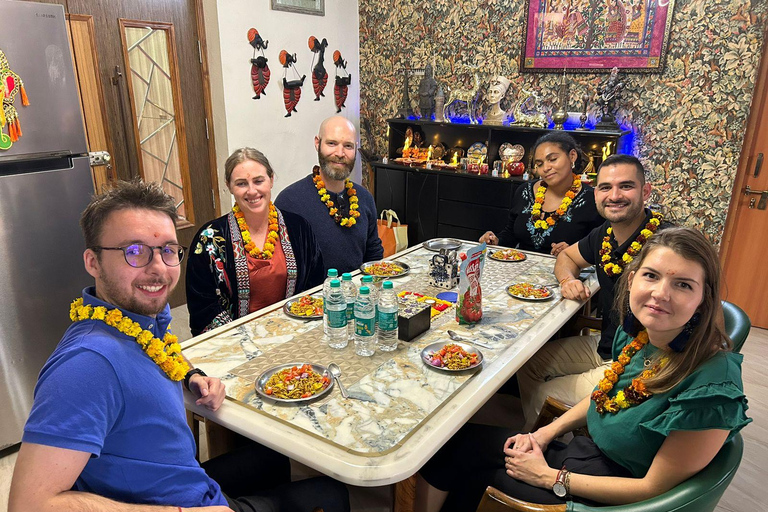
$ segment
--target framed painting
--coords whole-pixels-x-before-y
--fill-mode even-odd
[[[661,72],[664,66],[675,0],[526,0],[525,28],[520,70],[524,71],[553,72],[564,70],[579,72],[609,72],[613,67],[636,72]]]
[[[271,0],[271,6],[272,10],[280,10],[313,15],[324,16],[324,4],[325,0]]]

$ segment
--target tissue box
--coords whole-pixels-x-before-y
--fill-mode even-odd
[[[428,304],[413,302],[404,303],[399,305],[398,322],[398,338],[403,341],[410,341],[430,328],[431,308]]]

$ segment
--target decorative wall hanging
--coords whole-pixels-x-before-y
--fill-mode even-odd
[[[351,83],[351,74],[346,71],[347,61],[344,60],[339,50],[333,52],[333,60],[336,67],[334,92],[335,102],[337,109],[337,113],[341,112],[341,108],[345,107],[345,102],[348,92],[348,87]],[[341,75],[338,73],[344,73]]]
[[[17,94],[21,94],[22,105],[29,106],[29,101],[23,83],[19,75],[12,71],[4,52],[0,49],[0,98],[2,98],[2,108],[0,108],[0,150],[8,150],[22,135],[21,127],[17,110],[14,106],[14,102]],[[4,134],[1,130],[8,124],[8,135]]]
[[[312,62],[314,63],[315,56],[319,57],[317,63],[312,68],[312,81],[315,97],[314,101],[319,101],[321,96],[325,96],[323,92],[327,83],[328,75],[324,65],[324,55],[325,49],[328,45],[327,41],[324,37],[321,42],[313,36],[310,36],[308,43],[310,50],[314,53]]]
[[[524,71],[555,72],[567,66],[569,70],[587,72],[607,72],[614,67],[642,72],[662,72],[666,55],[675,0],[649,0],[633,2],[610,1],[606,2],[554,2],[543,0],[526,0],[526,28],[520,69]]]
[[[276,10],[287,11],[305,14],[324,16],[324,0],[271,0],[271,9]]]
[[[248,38],[249,42],[254,49],[253,57],[251,60],[251,78],[255,95],[252,99],[259,99],[262,94],[266,94],[265,89],[269,82],[271,74],[267,63],[268,59],[264,55],[264,50],[267,49],[268,41],[263,40],[255,28],[251,28],[248,32]],[[256,57],[256,50],[261,50],[261,56]]]
[[[294,65],[297,61],[296,54],[289,54],[286,50],[282,50],[279,55],[279,59],[284,68],[283,85],[283,92],[284,102],[287,113],[284,117],[291,117],[292,112],[297,112],[296,107],[300,99],[301,91],[306,75],[304,75],[299,78],[299,74]],[[289,67],[293,70],[297,78],[289,81],[285,78]]]

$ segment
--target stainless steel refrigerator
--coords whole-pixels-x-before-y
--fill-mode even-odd
[[[68,305],[92,280],[83,267],[83,243],[78,224],[79,216],[93,192],[93,187],[84,130],[63,7],[58,5],[0,0],[0,48],[8,63],[0,61],[0,76],[7,95],[15,89],[17,93],[13,105],[18,114],[18,125],[8,119],[3,131],[3,147],[9,143],[11,124],[21,129],[21,136],[7,149],[0,152],[0,450],[20,442],[23,428],[32,404],[33,389],[39,372],[69,324]],[[23,106],[20,91],[22,81],[30,105]]]

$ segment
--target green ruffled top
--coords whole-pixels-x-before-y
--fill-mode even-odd
[[[741,373],[742,354],[728,352],[720,352],[704,363],[673,389],[665,393],[654,395],[643,403],[621,410],[615,414],[598,414],[593,401],[587,413],[587,423],[590,434],[597,445],[608,457],[626,468],[637,478],[645,476],[656,454],[669,433],[678,430],[698,431],[712,429],[730,430],[728,441],[753,419],[746,417],[747,399],[744,394]],[[658,349],[649,343],[631,359],[624,372],[609,394],[612,398],[642,372],[644,356],[652,357]],[[613,346],[613,359],[617,359],[622,349],[633,339],[621,329],[617,329]]]

